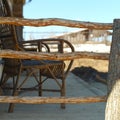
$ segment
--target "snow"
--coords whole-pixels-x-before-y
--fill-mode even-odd
[[[88,52],[92,52],[105,53],[109,53],[110,51],[110,46],[108,46],[104,44],[77,44],[79,45],[74,45],[75,51],[81,51]]]

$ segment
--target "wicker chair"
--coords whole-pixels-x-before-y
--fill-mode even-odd
[[[20,94],[18,93],[22,90],[38,90],[39,96],[42,96],[42,91],[60,92],[61,97],[62,96],[65,96],[65,80],[68,74],[73,63],[73,60],[68,61],[66,65],[65,62],[66,61],[62,61],[42,60],[39,61],[37,60],[32,60],[26,59],[28,60],[14,59],[4,58],[4,67],[2,76],[0,84],[1,89],[5,89],[5,85],[10,79],[8,78],[12,78],[12,85],[13,84],[11,88],[13,90],[12,95],[15,96]],[[18,51],[26,50],[27,47],[28,49],[28,44],[31,48],[31,45],[35,47],[38,53],[39,52],[57,52],[62,53],[67,52],[63,49],[67,47],[70,49],[70,52],[74,52],[74,47],[68,41],[61,39],[42,39],[31,41],[21,41],[23,42],[18,41],[18,35],[19,35],[16,30],[16,26],[12,25],[2,24],[0,24],[0,36],[1,48],[4,49],[10,49]],[[5,17],[12,16],[9,7],[9,5],[6,0],[0,0],[0,16]],[[47,78],[51,78],[57,83],[58,89],[44,89],[43,84],[50,79]],[[23,88],[24,84],[28,81],[30,76],[34,76],[36,82],[36,86],[34,86],[31,88]],[[14,108],[14,104],[12,103],[10,103],[9,107],[8,112],[13,112]],[[21,74],[26,71],[27,71],[26,77],[25,78],[21,80]],[[65,108],[65,104],[61,104],[61,108]],[[39,71],[39,78],[35,73]],[[56,47],[55,48],[56,51],[53,50],[55,44]],[[44,76],[43,78],[41,77]]]

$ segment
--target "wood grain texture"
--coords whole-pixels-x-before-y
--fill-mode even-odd
[[[90,22],[80,21],[72,20],[57,18],[52,18],[36,19],[27,19],[23,18],[11,17],[0,17],[0,24],[11,24],[19,26],[33,26],[37,27],[44,26],[56,25],[61,26],[71,27],[82,28],[97,29],[102,30],[111,30],[113,26],[113,24],[111,23],[104,23]]]
[[[28,59],[43,60],[47,60],[45,59],[54,60],[68,60],[77,59],[84,58],[95,59],[108,60],[109,58],[109,54],[107,53],[101,53],[85,52],[80,52],[64,53],[50,53],[34,52],[26,52],[22,51],[6,50],[0,50],[0,57],[3,58],[11,58],[24,59]]]
[[[84,103],[89,103],[102,102],[106,102],[106,96],[90,97],[23,97],[13,96],[15,97],[11,96],[0,96],[0,103],[23,103],[32,104],[36,104],[51,103],[70,103],[75,104],[79,103],[77,104]]]

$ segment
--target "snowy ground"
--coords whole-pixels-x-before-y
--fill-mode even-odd
[[[104,45],[106,44],[77,44],[79,45],[74,45],[75,51],[81,51],[94,52],[107,53],[111,52],[110,51],[110,46]]]

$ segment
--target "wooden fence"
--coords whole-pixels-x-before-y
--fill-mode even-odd
[[[57,18],[39,19],[26,19],[20,18],[4,17],[0,17],[0,24],[11,24],[19,26],[36,26],[34,27],[45,26],[54,25],[71,27],[82,28],[96,29],[103,30],[112,30],[113,28],[113,24],[111,23],[99,23],[89,22],[77,21],[62,19]],[[25,52],[9,50],[1,50],[0,55],[1,58],[9,58],[26,59],[30,59],[41,60],[45,59],[56,60],[67,60],[83,58],[99,59],[108,60],[109,58],[109,54],[99,53],[78,52],[70,53],[62,53],[64,54],[56,53],[37,53],[37,54],[33,52]],[[102,102],[106,102],[106,96],[88,97],[78,97],[74,98],[60,97],[22,97],[4,96],[0,96],[0,103],[23,103],[32,104],[51,103],[85,103]],[[19,57],[18,55],[19,53]]]

